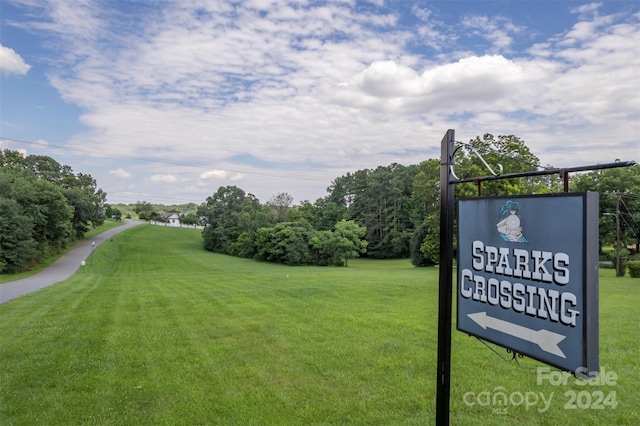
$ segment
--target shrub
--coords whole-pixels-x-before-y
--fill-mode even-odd
[[[619,257],[619,266],[620,264],[619,270],[616,271],[616,277],[623,277],[625,274],[628,261],[628,257],[629,253],[627,249],[621,248],[617,254]],[[618,260],[615,252],[611,252],[608,257],[613,263],[615,268],[616,263]]]
[[[619,262],[620,268],[619,266],[619,271],[616,271],[616,276],[619,277],[624,277],[626,272],[627,264],[628,262],[626,258],[620,258]]]
[[[640,278],[640,260],[635,260],[637,261],[629,261],[627,264],[629,271],[630,276],[633,278]]]

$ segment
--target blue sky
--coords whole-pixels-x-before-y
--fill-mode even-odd
[[[276,193],[287,192],[298,202],[323,197],[332,180],[348,172],[396,162],[407,165],[439,157],[439,143],[448,128],[456,129],[456,139],[466,142],[483,133],[516,135],[524,140],[543,165],[576,166],[624,160],[640,160],[640,4],[636,1],[354,1],[296,1],[230,0],[224,1],[0,0],[0,66],[1,72],[0,148],[50,156],[78,172],[92,174],[111,202],[202,203],[222,185],[236,185],[265,202]]]

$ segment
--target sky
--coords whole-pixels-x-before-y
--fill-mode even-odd
[[[265,203],[278,193],[289,193],[296,204],[326,196],[332,180],[349,172],[397,163],[410,166],[440,156],[440,142],[448,129],[454,129],[457,141],[466,142],[484,133],[519,136],[544,166],[567,167],[640,159],[640,1],[485,1],[337,0],[333,1],[207,0],[0,0],[0,148],[51,157],[77,173],[90,174],[107,194],[110,203],[201,204],[221,186],[236,185]]]

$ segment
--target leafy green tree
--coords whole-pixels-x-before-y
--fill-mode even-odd
[[[314,205],[307,200],[303,200],[299,205],[292,207],[289,213],[289,220],[292,221],[305,220],[310,223],[315,225],[316,210]]]
[[[282,263],[290,265],[302,265],[311,263],[312,257],[310,246],[310,240],[314,230],[311,226],[303,222],[281,222],[276,225],[270,235],[270,251],[268,260]]]
[[[436,211],[428,215],[425,222],[426,230],[426,235],[420,247],[420,250],[423,254],[426,261],[431,264],[438,264],[440,256],[440,234],[439,230],[440,220],[440,212]]]
[[[144,201],[137,201],[134,207],[134,212],[138,215],[139,219],[144,220],[152,220],[153,217],[157,217],[158,213],[156,212],[154,207],[151,203]]]
[[[331,265],[336,266],[344,266],[344,261],[337,245],[338,239],[332,230],[321,230],[314,233],[310,240],[310,245],[314,258],[313,263],[320,266],[327,266]]]
[[[22,207],[15,200],[0,196],[0,233],[0,273],[13,273],[28,269],[31,263],[37,261],[37,243],[33,236],[33,230],[30,218],[24,214]]]
[[[257,248],[255,243],[255,239],[257,232],[257,230],[253,231],[244,231],[237,237],[236,241],[232,242],[227,248],[228,254],[239,257],[248,258],[252,258],[256,256],[257,252]]]
[[[30,200],[23,200],[25,208],[33,220],[33,231],[35,239],[39,242],[44,252],[44,256],[49,256],[48,248],[59,249],[65,247],[70,240],[73,234],[71,218],[73,217],[72,207],[67,204],[67,200],[64,195],[61,189],[55,185],[46,181],[36,181],[32,183],[33,185],[33,192]]]
[[[367,255],[371,257],[382,258],[405,257],[409,255],[409,242],[411,233],[421,223],[423,214],[420,204],[412,198],[412,189],[415,176],[418,171],[418,166],[405,166],[395,163],[385,167],[381,166],[374,169],[359,170],[336,179],[328,189],[331,193],[326,200],[348,209],[344,218],[352,220],[367,230],[366,239],[369,243]]]
[[[311,222],[317,230],[332,230],[336,222],[346,218],[347,213],[347,209],[326,198],[318,198],[314,204],[314,208],[316,213],[313,221]]]
[[[440,180],[440,161],[436,159],[430,159],[419,163],[417,172],[412,183],[412,197],[421,204],[423,212],[430,213],[439,210]]]
[[[68,203],[73,209],[72,225],[77,238],[81,238],[90,228],[99,226],[103,223],[105,218],[104,211],[104,203],[106,199],[106,194],[101,189],[97,188],[95,180],[88,175],[84,175],[80,174],[73,182],[73,186],[66,187],[63,191]]]
[[[205,241],[205,248],[211,251],[228,253],[229,248],[243,232],[248,232],[255,229],[251,219],[263,208],[253,194],[247,194],[241,189],[235,186],[219,187],[218,192],[207,198],[206,205],[199,207],[199,214],[206,216],[207,225],[202,233]]]
[[[425,240],[428,234],[427,229],[427,225],[423,222],[414,232],[411,237],[410,243],[411,253],[411,261],[414,266],[422,267],[425,266],[433,265],[433,263],[429,261],[421,249],[421,247]]]
[[[3,241],[4,250],[13,250],[4,254],[3,266],[13,272],[35,265],[44,258],[59,251],[74,239],[81,238],[90,226],[98,226],[104,222],[104,203],[107,195],[97,187],[96,182],[90,175],[81,174],[75,175],[70,167],[61,165],[51,157],[31,155],[24,158],[19,152],[5,150],[0,153],[0,195],[5,201],[13,215],[17,208],[22,219],[15,221],[17,225],[16,233],[6,233],[8,240]],[[24,236],[24,242],[10,241],[16,235]],[[23,227],[28,222],[31,232],[26,232]]]
[[[275,223],[281,222],[285,222],[289,220],[289,214],[291,210],[291,206],[293,201],[293,197],[287,193],[278,193],[270,198],[266,204],[267,208],[271,211],[275,219]]]
[[[539,160],[530,150],[522,140],[512,135],[500,135],[496,137],[488,133],[481,138],[478,136],[467,144],[480,154],[496,173],[499,172],[498,164],[502,165],[503,174],[519,173],[538,170]],[[552,191],[551,184],[547,177],[531,177],[483,181],[481,185],[482,196],[499,195],[513,195],[533,193],[548,193]],[[455,171],[458,177],[470,178],[490,176],[490,173],[482,161],[472,150],[465,147],[455,157]],[[478,187],[472,183],[456,185],[456,197],[475,197],[478,193]]]
[[[230,244],[227,251],[231,255],[248,258],[252,258],[256,256],[258,249],[256,244],[257,232],[258,229],[268,227],[273,223],[273,218],[267,210],[264,210],[254,205],[255,208],[245,208],[241,215],[241,224],[244,231],[241,232],[236,241]]]
[[[29,172],[37,180],[54,184],[62,190],[67,202],[73,208],[72,225],[76,238],[80,238],[92,227],[100,226],[104,221],[104,206],[106,199],[106,193],[97,187],[97,183],[90,175],[81,173],[75,175],[71,167],[59,163],[49,156],[30,155],[25,158],[22,164],[25,170]]]
[[[498,164],[502,165],[502,173],[518,173],[538,170],[539,161],[522,140],[512,135],[495,137],[488,133],[481,137],[477,136],[466,145],[459,148],[455,156],[455,173],[460,178],[472,178],[489,176],[490,172],[476,153],[480,154],[496,173],[500,172]],[[413,183],[413,196],[424,207],[426,234],[420,248],[426,262],[436,264],[439,260],[440,165],[440,160],[430,159],[420,164]],[[547,193],[557,191],[559,187],[558,183],[546,177],[533,177],[482,181],[481,186],[482,196],[497,195],[512,195],[534,193]],[[456,197],[478,197],[478,188],[474,183],[456,184],[455,191]],[[414,250],[412,258],[419,259],[419,255]]]
[[[8,173],[10,172],[14,174],[21,174],[26,170],[25,159],[18,151],[14,151],[6,149],[4,150],[0,150],[0,169]]]
[[[336,223],[334,232],[336,252],[341,253],[344,257],[344,265],[348,267],[348,259],[356,257],[361,253],[366,253],[368,242],[364,238],[366,234],[366,228],[360,226],[353,221],[342,220]]]
[[[24,163],[26,169],[33,173],[37,179],[56,184],[59,186],[66,176],[70,175],[73,177],[71,170],[68,166],[63,166],[51,157],[38,155],[30,155],[25,158]]]
[[[600,193],[600,244],[615,246],[618,238],[617,223],[620,227],[620,237],[622,249],[628,245],[640,245],[640,164],[636,166],[597,170],[571,176],[571,190],[579,192],[594,191]]]
[[[267,261],[274,260],[273,255],[273,246],[272,235],[274,232],[274,227],[261,227],[256,230],[254,238],[254,243],[256,248],[256,252],[254,256],[255,259]]]
[[[67,204],[66,200],[60,188],[54,184],[46,181],[34,179],[29,173],[8,169],[0,169],[0,193],[5,198],[16,202],[20,211],[20,215],[26,220],[31,229],[30,238],[36,243],[35,254],[25,245],[12,245],[13,249],[24,248],[27,252],[24,257],[28,257],[31,263],[35,263],[65,247],[72,238],[71,223],[71,208]]]
[[[180,217],[180,222],[187,225],[194,225],[198,224],[200,220],[198,216],[194,213],[190,213],[188,214]]]
[[[319,198],[312,204],[308,201],[304,201],[298,206],[294,206],[290,212],[289,216],[291,221],[296,221],[302,219],[308,222],[317,230],[332,230],[336,222],[345,218],[347,213],[347,209],[338,205],[327,197],[323,198]]]

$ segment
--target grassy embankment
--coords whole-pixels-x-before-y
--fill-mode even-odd
[[[122,225],[125,222],[106,219],[102,225],[96,228],[92,228],[87,232],[82,240],[75,241],[72,245],[65,250],[50,257],[37,267],[29,271],[15,274],[0,274],[0,284],[29,277],[41,271],[59,259],[66,251],[84,240],[88,239],[97,234]]]
[[[0,424],[243,424],[381,424],[433,424],[435,416],[435,373],[437,342],[437,269],[413,268],[408,261],[355,260],[346,268],[289,267],[218,255],[202,250],[200,231],[141,225],[125,232],[96,249],[93,266],[66,281],[0,306]],[[537,384],[536,370],[527,370],[502,360],[478,341],[453,330],[451,421],[455,425],[640,424],[640,363],[638,338],[640,282],[629,278],[615,278],[611,270],[601,271],[601,366],[617,374],[616,385],[581,386],[570,376],[566,385]],[[569,409],[571,391],[582,398],[577,405],[615,393],[616,407]],[[513,398],[506,406],[484,405],[480,393],[494,395],[501,390]],[[533,393],[552,400],[546,412],[542,400],[528,407],[517,396],[533,398]],[[521,362],[531,367],[542,365],[526,358]]]

